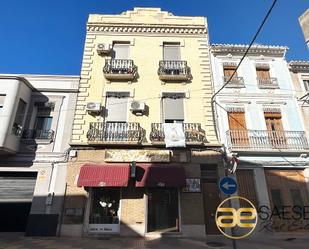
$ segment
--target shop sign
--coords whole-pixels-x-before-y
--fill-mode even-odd
[[[201,192],[201,189],[200,178],[190,178],[186,179],[186,185],[182,190],[182,192],[188,192],[197,193]]]
[[[105,161],[108,162],[133,162],[131,161],[140,162],[169,162],[170,160],[170,151],[168,150],[106,150],[105,153]]]

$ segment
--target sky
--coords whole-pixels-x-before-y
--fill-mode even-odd
[[[0,0],[0,73],[33,74],[52,74],[79,75],[86,31],[86,23],[89,14],[117,14],[138,7],[159,7],[163,10],[171,12],[175,15],[194,16],[203,16],[207,17],[209,29],[210,43],[249,44],[269,8],[273,0],[219,0],[215,1],[203,0],[191,0],[187,1],[181,0],[114,0]],[[297,18],[309,7],[309,0],[278,0],[276,5],[259,36],[256,43],[268,45],[281,45],[288,46],[289,50],[286,56],[287,60],[309,60],[309,53]]]

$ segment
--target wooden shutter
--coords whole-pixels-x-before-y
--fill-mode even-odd
[[[231,66],[224,66],[224,76],[228,79],[234,72],[236,68],[237,67]],[[236,77],[237,77],[237,73],[236,71],[233,77],[233,78]]]
[[[269,69],[267,68],[256,68],[257,77],[260,79],[270,79]]]
[[[243,112],[229,112],[228,115],[229,126],[230,130],[247,130],[246,125],[245,117],[245,113]]]
[[[247,146],[249,143],[248,135],[245,118],[245,113],[243,112],[230,112],[228,113],[228,117],[230,132],[231,142],[233,146],[242,146],[240,147]]]

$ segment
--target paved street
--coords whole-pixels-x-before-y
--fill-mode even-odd
[[[79,249],[117,249],[121,248],[134,249],[182,249],[212,249],[210,248],[232,249],[231,242],[222,237],[210,237],[206,241],[194,239],[182,238],[122,238],[118,237],[108,238],[78,238],[38,237],[34,238],[30,237],[25,237],[21,234],[0,234],[0,249]],[[306,237],[293,239],[283,238],[276,238],[270,237],[263,240],[256,241],[250,240],[237,241],[237,249],[299,249],[309,249],[309,236]]]

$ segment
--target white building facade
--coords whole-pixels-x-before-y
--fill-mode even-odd
[[[24,232],[28,235],[56,235],[59,227],[62,212],[63,198],[65,192],[66,162],[68,157],[70,132],[72,128],[73,117],[77,96],[79,80],[79,76],[23,75],[0,75],[0,182],[0,232]]]
[[[293,213],[293,207],[299,206],[299,210],[304,210],[304,206],[308,205],[308,179],[309,175],[307,154],[309,148],[303,120],[285,56],[288,47],[253,45],[235,74],[225,88],[216,96],[215,113],[218,134],[222,143],[226,144],[227,154],[237,158],[237,169],[234,176],[238,183],[238,190],[237,195],[248,198],[257,207],[259,214],[259,222],[256,230],[257,234],[263,233],[302,231],[306,229],[307,222],[302,215],[296,222],[292,217],[283,220],[282,214]],[[244,45],[216,44],[211,46],[214,88],[216,92],[229,80],[248,46]]]

